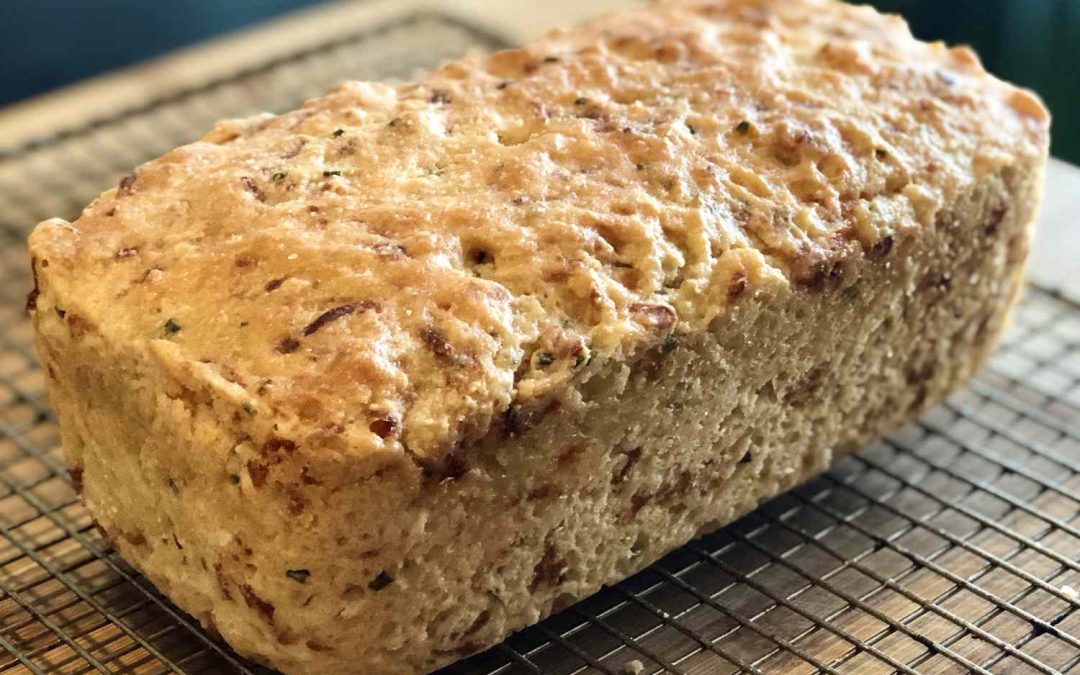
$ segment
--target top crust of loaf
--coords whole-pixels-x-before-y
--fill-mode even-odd
[[[142,355],[189,390],[212,396],[222,423],[265,445],[347,456],[409,456],[436,475],[452,475],[463,448],[491,433],[518,434],[539,411],[575,405],[577,386],[606,361],[635,359],[686,332],[701,331],[742,296],[828,291],[853,255],[886,259],[898,239],[913,236],[979,177],[1046,152],[1049,117],[1034,95],[989,77],[970,50],[914,41],[902,20],[829,0],[730,1],[669,4],[618,14],[526,47],[452,63],[410,85],[349,83],[291,113],[222,122],[200,140],[145,164],[89,206],[73,224],[56,219],[40,224],[30,242],[39,287],[30,303],[67,324],[73,339],[99,338],[117,349]]]

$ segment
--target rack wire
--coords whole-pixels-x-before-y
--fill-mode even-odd
[[[675,551],[645,571],[445,671],[449,674],[579,673],[799,673],[1080,672],[1080,306],[1046,289],[1029,288],[1003,347],[968,389],[818,479],[768,503],[744,519]],[[219,118],[292,107],[343,79],[395,79],[471,49],[504,46],[498,37],[451,17],[422,12],[201,86],[0,154],[0,639],[0,672],[264,672],[203,631],[117,556],[98,535],[67,479],[21,302],[30,285],[23,242],[32,224],[50,215],[74,216],[86,202],[139,162],[196,137]]]

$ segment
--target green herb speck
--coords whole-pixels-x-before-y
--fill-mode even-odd
[[[585,97],[579,97],[575,99],[574,104],[578,106],[582,106],[587,104],[589,100]]]
[[[393,577],[387,572],[383,570],[368,584],[368,588],[374,591],[378,591],[383,589],[393,582]]]
[[[747,134],[750,129],[750,123],[746,120],[742,120],[736,125],[735,129],[738,133],[743,134]]]
[[[169,336],[174,335],[180,331],[182,327],[174,318],[169,318],[165,323],[163,328],[165,335]]]
[[[677,347],[678,343],[677,338],[673,335],[668,335],[663,341],[661,347],[661,351],[664,353],[669,353],[673,351]]]
[[[326,177],[341,176],[342,172],[339,170],[323,170],[323,176]]]
[[[519,415],[518,406],[512,405],[503,413],[503,426],[506,433],[512,437],[516,436],[519,432]]]
[[[338,137],[342,136],[345,132],[345,130],[340,128],[335,130],[332,134],[333,137]]]
[[[272,181],[280,181],[286,179],[286,173],[281,171],[272,173],[270,177]]]
[[[254,405],[250,402],[244,402],[242,405],[243,410],[249,415],[254,415]]]
[[[537,362],[540,367],[546,367],[550,365],[555,361],[554,357],[551,353],[547,352],[540,352],[537,357]]]
[[[305,583],[310,575],[310,571],[306,569],[290,569],[286,571],[286,576],[299,583]]]
[[[66,316],[66,310],[63,309],[57,306],[56,308],[55,306],[55,311],[57,315],[60,319],[64,319]]]

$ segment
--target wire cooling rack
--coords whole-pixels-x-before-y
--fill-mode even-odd
[[[774,500],[733,525],[685,546],[648,569],[481,654],[447,669],[446,673],[807,673],[1080,672],[1080,306],[1043,289],[1029,289],[1003,348],[967,390],[813,482]],[[284,110],[346,78],[395,79],[469,49],[502,47],[499,39],[460,21],[433,14],[417,14],[50,138],[0,155],[0,591],[0,672],[261,672],[203,631],[109,549],[96,532],[67,479],[22,303],[30,284],[23,241],[33,223],[51,215],[74,216],[86,202],[136,164],[201,134],[215,119],[265,110]]]

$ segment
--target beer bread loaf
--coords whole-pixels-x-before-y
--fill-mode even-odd
[[[526,47],[451,63],[409,85],[350,83],[287,114],[222,122],[202,139],[140,166],[71,221],[41,223],[29,240],[36,283],[29,304],[71,475],[113,546],[172,600],[247,656],[289,673],[407,673],[427,671],[489,646],[824,470],[831,460],[910,419],[967,380],[991,351],[1018,290],[1047,153],[1049,118],[1036,97],[988,76],[970,50],[916,42],[900,19],[828,0],[722,0],[660,4],[606,18]]]

